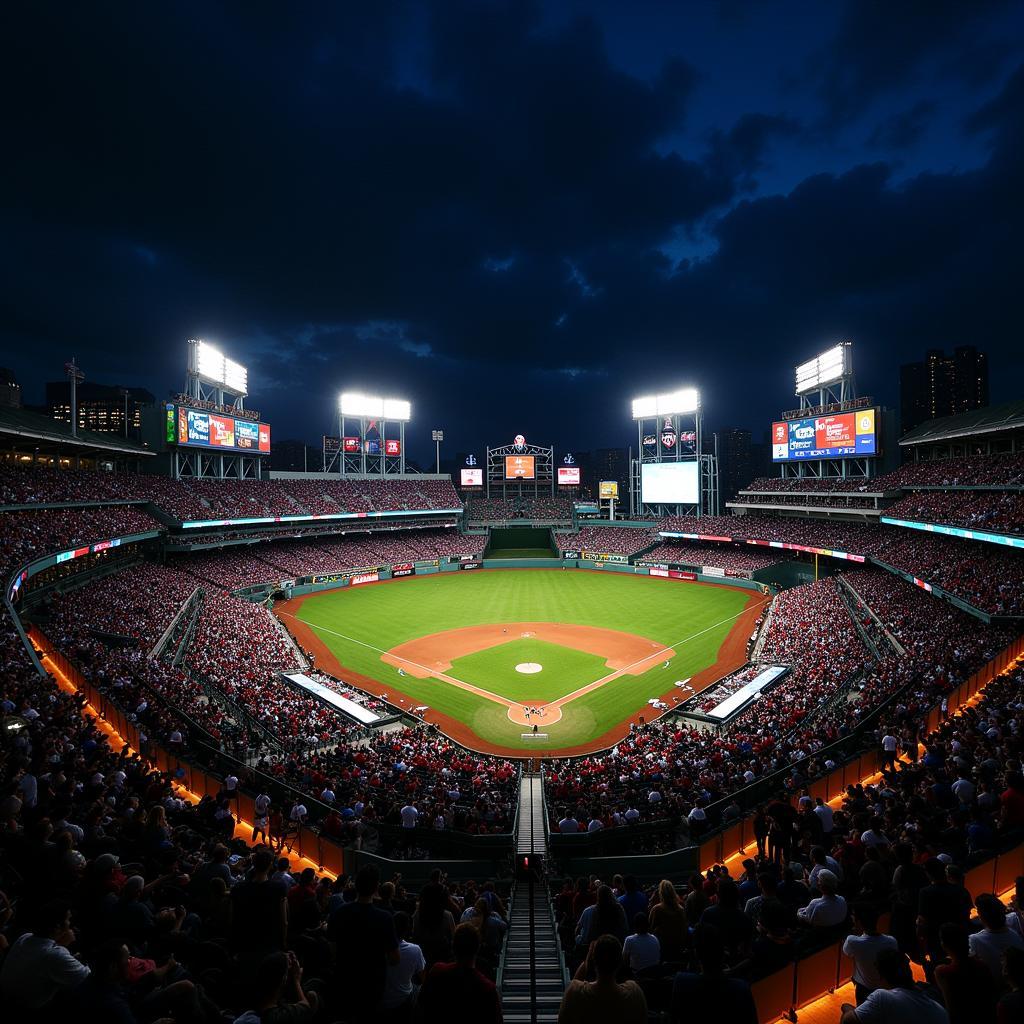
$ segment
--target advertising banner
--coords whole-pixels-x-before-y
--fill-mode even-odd
[[[253,422],[240,420],[235,420],[235,443],[237,447],[242,450],[258,450],[259,438],[259,425]]]
[[[410,576],[414,574],[414,565],[410,563],[404,563],[400,564],[392,565],[392,576],[397,577]]]
[[[559,485],[580,485],[580,468],[577,466],[565,467],[567,466],[559,466],[557,472]]]
[[[581,552],[578,550],[564,550],[562,553],[562,558],[577,559],[581,557]]]
[[[460,563],[460,568],[466,570],[477,569],[481,568],[483,563],[478,561],[464,561]]]
[[[385,456],[399,456],[401,453],[401,444],[399,439],[386,439],[384,443],[385,445]]]
[[[354,586],[379,581],[379,572],[371,572],[369,573],[364,573],[356,574],[350,577],[350,584]]]
[[[620,554],[607,553],[601,552],[590,552],[584,551],[581,556],[585,559],[597,562],[609,562],[624,563],[628,562],[628,556]]]
[[[618,499],[619,494],[618,481],[599,481],[599,496],[601,500]]]
[[[722,568],[713,566],[704,566],[700,569],[703,575],[712,576],[717,576],[721,577],[725,575],[725,572]]]
[[[260,452],[270,453],[271,448],[271,434],[269,424],[260,423],[258,426],[258,446]]]
[[[460,481],[462,487],[483,487],[483,472],[482,468],[462,468],[460,472]]]
[[[167,404],[165,408],[166,418],[166,443],[171,444],[176,443],[177,437],[176,431],[177,429],[175,411],[175,406],[172,404]]]
[[[228,448],[235,448],[235,423],[234,419],[210,413],[209,418],[210,444],[215,447]]]
[[[360,438],[351,436],[342,438],[342,447],[345,454],[358,454],[360,450],[359,439]]]
[[[873,408],[833,415],[774,422],[772,426],[772,461],[852,457],[877,454],[876,431],[876,410]]]
[[[665,578],[684,580],[695,581],[697,577],[695,573],[677,570],[673,570],[657,567],[652,567],[649,571],[650,575]]]
[[[209,414],[191,410],[182,410],[186,417],[187,425],[187,443],[192,444],[209,445],[210,441]]]

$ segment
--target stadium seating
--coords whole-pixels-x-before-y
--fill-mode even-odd
[[[705,545],[681,543],[662,543],[643,554],[643,561],[654,563],[676,563],[697,566],[706,565],[733,571],[747,573],[766,568],[785,560],[782,556],[773,552],[727,547],[723,545]]]
[[[559,550],[574,550],[585,552],[631,555],[653,543],[656,538],[649,530],[627,527],[607,527],[585,526],[575,533],[555,534]]]

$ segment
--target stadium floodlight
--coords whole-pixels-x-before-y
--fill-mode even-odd
[[[851,372],[851,347],[849,342],[841,342],[816,357],[797,366],[795,370],[796,396],[819,390],[841,379]]]
[[[340,395],[340,410],[342,415],[360,418],[379,419],[395,422],[405,422],[411,419],[411,405],[407,400],[389,399],[350,392]]]
[[[685,388],[673,392],[655,396],[649,396],[634,400],[632,404],[634,419],[642,419],[660,416],[695,413],[699,407],[699,391],[694,388]]]
[[[407,400],[391,399],[385,398],[383,401],[384,409],[383,415],[385,419],[392,422],[399,421],[409,421],[411,418],[411,405]]]
[[[213,383],[221,385],[228,390],[241,395],[247,395],[247,369],[238,363],[225,357],[219,349],[202,340],[197,340],[197,368],[199,376]]]

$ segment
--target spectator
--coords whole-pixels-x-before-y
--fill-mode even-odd
[[[400,948],[392,915],[374,906],[373,901],[379,889],[379,872],[373,865],[363,865],[355,877],[355,901],[343,904],[333,911],[327,922],[327,934],[334,946],[338,997],[350,1011],[353,1021],[370,1021],[384,993],[388,965],[400,964]]]
[[[838,880],[834,873],[826,869],[817,874],[817,882],[821,895],[809,902],[807,906],[799,909],[796,914],[801,922],[815,928],[834,928],[845,922],[847,915],[847,906],[845,898],[837,894]]]
[[[877,957],[876,968],[883,986],[872,992],[862,1004],[856,1007],[846,1004],[842,1006],[841,1024],[907,1024],[910,1020],[917,1024],[949,1024],[949,1017],[945,1009],[922,990],[916,988],[907,957],[897,950],[882,950]]]
[[[649,932],[647,913],[637,913],[633,920],[633,933],[627,937],[623,947],[623,962],[634,975],[661,964],[661,949],[659,940]]]
[[[677,963],[682,961],[688,941],[688,928],[686,915],[679,901],[678,894],[671,880],[662,880],[658,885],[657,900],[651,908],[649,916],[651,932],[658,938],[661,948],[664,962]]]
[[[1005,907],[996,896],[989,894],[981,894],[975,904],[983,928],[969,937],[969,952],[988,968],[993,984],[1001,988],[1003,981],[1003,955],[1006,950],[1012,948],[1024,951],[1024,938],[1007,927]]]
[[[272,953],[261,962],[254,989],[254,1008],[244,1013],[236,1019],[235,1024],[301,1024],[314,1018],[318,1005],[318,999],[315,993],[305,994],[302,985],[302,967],[293,953]]]
[[[476,968],[476,959],[480,946],[479,932],[470,924],[462,923],[455,931],[452,942],[454,963],[436,963],[427,974],[420,991],[418,1005],[424,1024],[501,1024],[502,1016],[499,998],[494,984]]]
[[[992,1024],[996,1019],[996,991],[988,966],[970,954],[967,930],[960,924],[946,923],[940,929],[940,939],[943,950],[949,962],[936,965],[934,972],[934,979],[952,1024]]]
[[[44,904],[36,913],[33,929],[16,940],[9,949],[0,972],[0,988],[9,1011],[14,1013],[19,1008],[27,1014],[37,1014],[52,1006],[54,1002],[68,994],[90,975],[89,969],[69,951],[76,939],[71,926],[71,914],[67,903],[55,901]]]
[[[699,925],[693,936],[694,950],[699,966],[699,973],[679,972],[674,979],[671,1000],[671,1016],[675,1022],[723,1020],[733,1024],[758,1024],[758,1014],[749,986],[745,981],[725,974],[725,945],[722,935],[712,926]]]
[[[605,934],[591,944],[586,957],[564,994],[558,1016],[559,1024],[647,1024],[647,1003],[642,990],[634,981],[628,980],[620,984],[615,980],[623,958],[622,946],[613,935]],[[592,974],[596,978],[592,981],[587,980]]]
[[[411,1018],[418,986],[422,983],[426,969],[426,961],[419,946],[408,941],[412,925],[408,914],[400,911],[394,914],[394,929],[399,942],[397,963],[388,962],[384,990],[380,1003],[380,1011],[389,1024],[404,1024]]]
[[[853,979],[857,1006],[861,1005],[872,992],[883,987],[883,981],[877,970],[877,958],[880,952],[887,949],[898,950],[896,938],[877,932],[878,912],[872,903],[861,902],[854,905],[852,916],[853,933],[846,938],[843,945],[843,954],[854,961]]]

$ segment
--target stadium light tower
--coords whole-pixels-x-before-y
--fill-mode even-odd
[[[365,394],[361,392],[347,391],[339,396],[338,410],[341,453],[341,476],[376,474],[383,476],[405,473],[405,425],[411,418],[411,404],[406,400]],[[346,425],[357,425],[355,435],[346,431]],[[389,437],[388,425],[393,428]]]
[[[700,392],[696,387],[685,387],[668,392],[640,397],[632,400],[632,415],[638,430],[638,458],[631,460],[631,510],[633,514],[655,516],[714,513],[717,507],[717,464],[713,455],[704,455],[701,450],[702,408]]]

